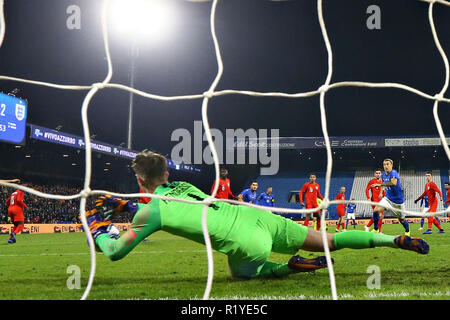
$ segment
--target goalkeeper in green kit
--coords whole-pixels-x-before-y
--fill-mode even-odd
[[[280,277],[299,272],[307,272],[328,267],[324,256],[308,259],[295,255],[299,250],[318,252],[324,251],[321,232],[310,229],[291,220],[264,210],[221,202],[213,202],[207,209],[207,225],[213,249],[226,254],[232,276],[248,279],[258,277]],[[108,258],[114,261],[122,259],[142,241],[154,232],[160,230],[204,244],[204,238],[202,228],[202,216],[204,204],[191,204],[174,201],[167,201],[154,198],[147,204],[138,204],[106,195],[96,199],[96,207],[86,212],[88,224],[96,245]],[[168,182],[167,160],[164,156],[144,149],[131,163],[139,185],[144,192],[191,201],[202,201],[210,196],[187,182]],[[347,248],[362,249],[377,247],[387,247],[411,250],[421,254],[427,254],[430,248],[424,239],[406,236],[391,236],[379,233],[369,233],[361,231],[349,231],[349,232],[327,235],[328,245],[331,251]],[[107,228],[111,225],[111,218],[122,212],[135,213],[131,228],[118,239],[110,238]],[[267,260],[272,252],[293,255],[287,263],[278,263]]]

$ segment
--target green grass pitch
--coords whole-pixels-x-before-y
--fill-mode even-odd
[[[332,253],[339,299],[450,299],[450,231],[446,222],[443,227],[448,231],[444,234],[421,235],[417,224],[411,224],[412,235],[426,238],[430,245],[430,254],[420,255],[410,251],[388,248],[357,250],[346,249]],[[203,245],[159,231],[137,246],[130,254],[120,261],[112,262],[100,253],[97,254],[97,265],[95,281],[88,299],[202,299],[207,277],[206,249]],[[84,233],[65,233],[60,234],[34,234],[17,235],[17,244],[7,244],[8,235],[0,235],[0,300],[20,299],[80,299],[88,280],[90,261],[89,252]],[[297,274],[281,279],[240,280],[231,278],[228,272],[226,255],[214,252],[214,279],[210,299],[331,299],[331,293],[327,269],[319,270],[315,274],[307,273]],[[81,273],[81,288],[68,289],[67,282],[74,273],[68,273],[68,266],[79,266]],[[367,282],[373,273],[367,273],[369,266],[377,266],[380,271],[380,289],[368,289]],[[403,234],[402,225],[383,225],[383,231],[387,234]],[[270,260],[285,262],[291,257],[273,253]],[[302,256],[316,256],[320,254],[299,251]],[[334,232],[333,226],[329,231]]]

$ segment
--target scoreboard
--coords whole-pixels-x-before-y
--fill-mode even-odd
[[[0,141],[3,141],[16,144],[23,144],[25,137],[26,126],[27,112],[27,103],[25,100],[12,96],[0,92]]]

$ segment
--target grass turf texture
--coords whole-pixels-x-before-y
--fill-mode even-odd
[[[443,226],[448,232],[444,234],[423,235],[416,224],[411,224],[411,235],[425,238],[430,243],[430,254],[420,255],[410,251],[388,248],[379,248],[360,250],[345,249],[332,253],[338,293],[340,299],[450,299],[449,263],[450,259],[450,223]],[[207,273],[206,249],[203,245],[159,231],[140,244],[126,258],[112,263],[102,254],[97,254],[97,271],[89,299],[201,299],[205,288]],[[51,234],[17,235],[17,244],[7,244],[8,235],[0,235],[0,299],[79,299],[87,284],[90,262],[89,250],[83,233],[65,233],[61,234]],[[230,278],[226,256],[214,251],[214,280],[210,299],[330,299],[331,294],[328,273],[326,269],[311,273],[294,274],[282,279],[265,279],[243,280]],[[81,288],[69,290],[66,281],[74,273],[67,273],[68,266],[77,265],[81,271]],[[380,289],[367,289],[367,279],[374,273],[367,273],[368,266],[378,266],[381,272]],[[402,225],[383,225],[383,231],[387,234],[403,234]],[[290,256],[272,253],[271,260],[286,263]],[[301,256],[312,257],[320,254],[300,251]],[[332,225],[328,231],[335,232]]]

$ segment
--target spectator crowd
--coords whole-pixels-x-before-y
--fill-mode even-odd
[[[25,197],[24,201],[30,209],[24,211],[26,224],[31,224],[46,223],[50,224],[65,223],[81,223],[79,218],[80,198],[69,200],[57,200],[40,197],[25,192]],[[34,190],[49,194],[66,195],[74,195],[79,193],[80,189],[71,187],[66,185],[54,185],[50,186],[44,185],[35,185],[28,183],[27,187],[34,189]],[[5,224],[9,223],[8,214],[8,209],[6,205],[6,200],[15,190],[4,187],[0,187],[0,224]],[[115,218],[113,222],[119,222],[128,223],[132,221],[133,217],[131,214],[124,214]],[[87,203],[86,210],[92,209],[96,197],[89,197]]]

